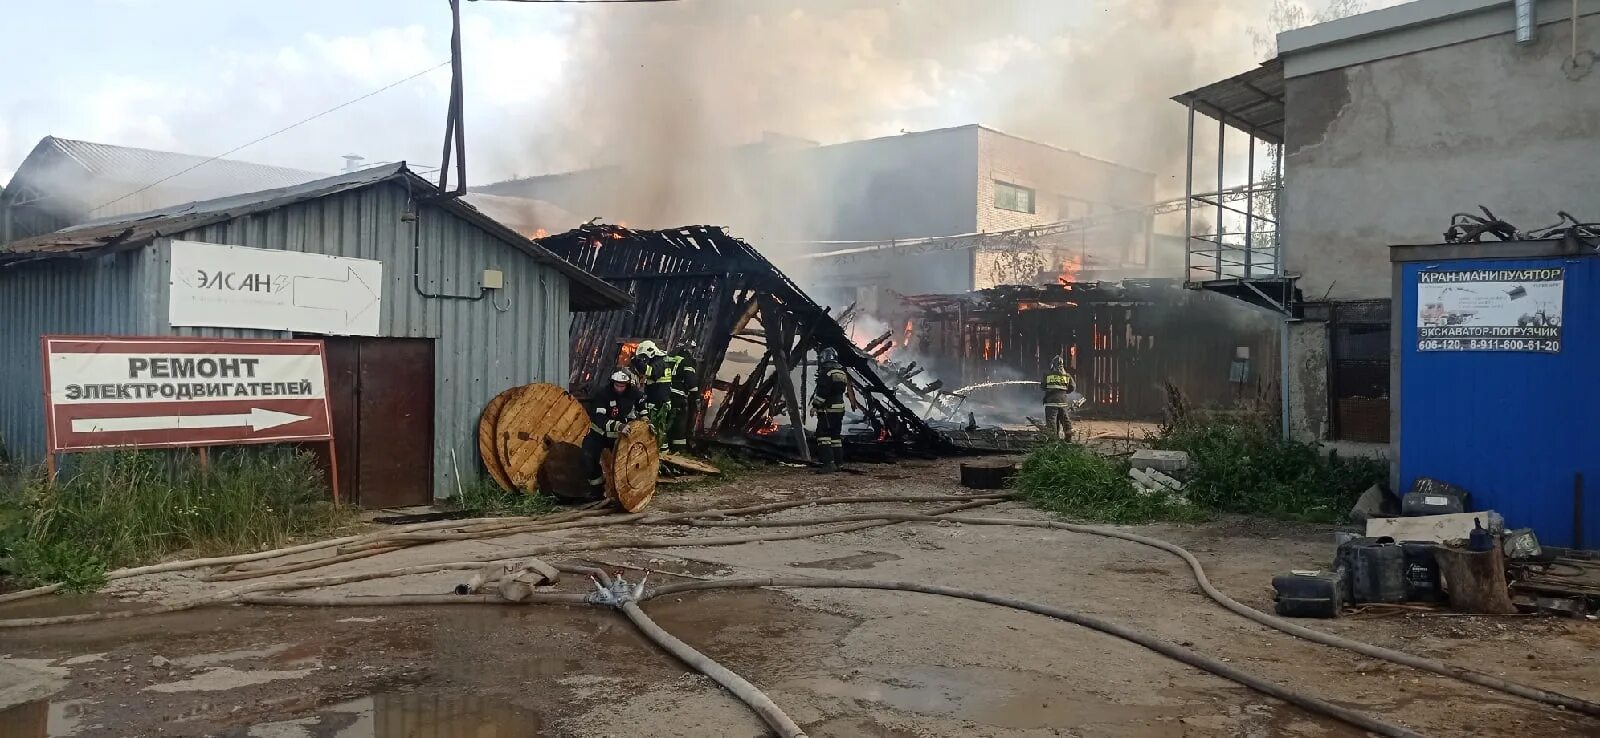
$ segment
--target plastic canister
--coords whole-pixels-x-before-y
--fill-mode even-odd
[[[1272,583],[1275,591],[1275,612],[1281,616],[1294,617],[1332,618],[1338,616],[1343,604],[1342,586],[1339,573],[1326,571],[1294,571],[1274,578]]]
[[[1401,544],[1404,554],[1406,599],[1410,601],[1429,602],[1438,602],[1444,599],[1439,567],[1434,555],[1437,544],[1430,541],[1408,541]]]
[[[1404,549],[1390,539],[1381,539],[1375,542],[1353,546],[1354,567],[1351,571],[1351,592],[1353,602],[1396,603],[1406,600],[1405,555]]]

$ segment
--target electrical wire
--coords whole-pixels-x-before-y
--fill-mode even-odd
[[[177,177],[303,125],[345,108],[449,65],[450,61],[446,60],[434,66],[416,73],[301,120],[211,157],[184,169],[143,186],[122,196],[91,209],[91,214],[136,195]]]

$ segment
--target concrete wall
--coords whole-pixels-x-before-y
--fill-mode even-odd
[[[1055,222],[1141,206],[1154,200],[1154,175],[1077,153],[980,127],[978,136],[977,207],[977,231],[1002,231]],[[1086,232],[1061,238],[1058,250],[1040,256],[1054,268],[1067,260],[1093,268],[1112,269],[1147,265],[1151,217],[1138,215],[1118,218]],[[1030,188],[1035,192],[1035,213],[1028,213],[996,207],[995,191],[999,182]],[[997,270],[994,255],[979,254],[978,287],[989,287]]]
[[[1285,255],[1289,272],[1301,274],[1300,286],[1308,299],[1346,300],[1390,297],[1388,245],[1439,242],[1454,212],[1476,212],[1479,203],[1524,229],[1552,224],[1559,209],[1592,219],[1600,208],[1600,132],[1600,71],[1572,81],[1561,70],[1570,48],[1570,24],[1560,23],[1542,26],[1537,43],[1519,48],[1510,33],[1290,79],[1287,88],[1285,224]],[[1600,49],[1600,22],[1590,15],[1580,27],[1580,48]]]
[[[1289,409],[1290,431],[1292,437],[1303,440],[1318,440],[1327,438],[1329,427],[1328,383],[1329,339],[1326,323],[1305,321],[1291,323],[1289,329]]]
[[[1449,24],[1483,23],[1482,18],[1453,19],[1352,43],[1371,58],[1353,64],[1291,77],[1287,82],[1286,159],[1283,225],[1286,270],[1298,275],[1305,300],[1337,302],[1392,297],[1389,245],[1439,242],[1454,213],[1475,212],[1480,203],[1520,228],[1530,229],[1555,223],[1560,209],[1590,220],[1600,215],[1600,113],[1600,69],[1573,80],[1562,69],[1571,49],[1572,25],[1564,20],[1540,26],[1536,43],[1518,47],[1514,42],[1509,1],[1504,7],[1504,33],[1428,47],[1451,31]],[[1328,341],[1324,324],[1301,323],[1292,327],[1289,382],[1291,426],[1296,437],[1314,441],[1328,438]],[[1600,16],[1586,15],[1579,27],[1579,49],[1600,49]],[[1336,45],[1315,48],[1316,59],[1334,59],[1347,52]],[[1541,3],[1542,20],[1554,21],[1566,4]],[[1286,68],[1317,70],[1292,54],[1286,57]]]

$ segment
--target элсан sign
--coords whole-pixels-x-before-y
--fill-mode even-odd
[[[322,342],[310,340],[240,340],[160,338],[44,337],[43,342],[50,449],[52,453],[106,448],[175,447],[328,440],[332,436]]]
[[[384,265],[379,261],[270,249],[262,249],[175,240],[170,246],[171,266],[169,297],[169,323],[174,326],[235,327],[324,334],[374,336],[379,334]]]

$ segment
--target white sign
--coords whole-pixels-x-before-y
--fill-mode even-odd
[[[322,356],[314,354],[223,354],[163,353],[156,351],[136,353],[52,353],[48,358],[51,402],[56,405],[221,400],[261,397],[289,397],[321,400],[326,394]]]
[[[175,240],[171,245],[169,320],[172,326],[237,327],[334,335],[378,335],[383,274],[383,262],[280,250],[251,248]]]
[[[1561,351],[1564,284],[1564,267],[1520,269],[1430,270],[1420,272],[1417,290],[1418,350],[1423,351],[1519,351],[1557,353]]]

